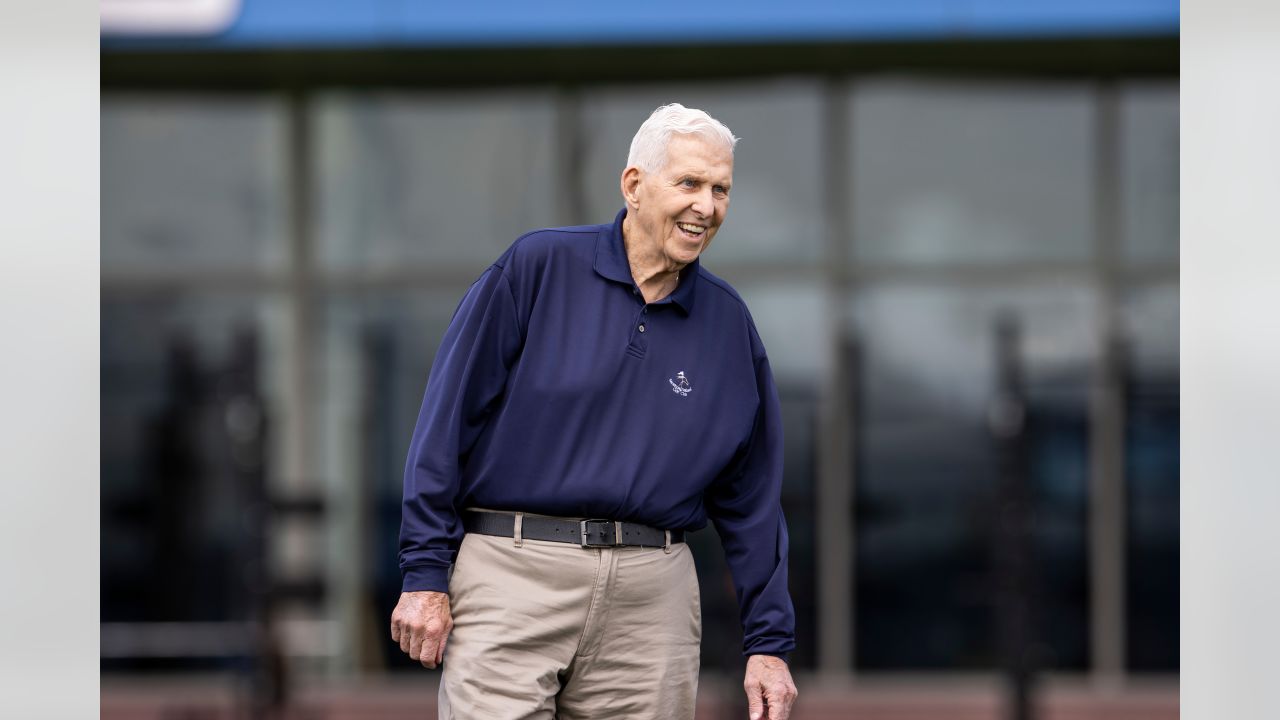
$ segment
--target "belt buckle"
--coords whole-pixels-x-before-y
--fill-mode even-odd
[[[604,519],[585,519],[579,522],[580,530],[580,543],[582,548],[607,547],[613,547],[620,544],[621,529],[619,524],[615,521]],[[605,537],[613,536],[612,538],[603,542],[590,542],[588,539],[589,530],[588,528],[589,524],[599,524],[612,525],[612,533],[607,529],[601,528],[600,533]]]

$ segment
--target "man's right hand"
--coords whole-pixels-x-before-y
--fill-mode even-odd
[[[435,668],[442,662],[448,637],[453,625],[447,593],[431,591],[402,592],[391,619],[391,636],[404,652],[427,668]]]

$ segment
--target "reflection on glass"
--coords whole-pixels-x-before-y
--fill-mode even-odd
[[[1131,291],[1124,306],[1129,359],[1125,387],[1126,428],[1125,435],[1125,466],[1127,493],[1126,617],[1128,666],[1134,671],[1176,671],[1179,665],[1179,437],[1178,302],[1177,286],[1161,286]]]
[[[1087,260],[1094,231],[1093,183],[1093,101],[1087,87],[892,81],[860,83],[852,94],[850,164],[852,172],[851,201],[855,260],[871,263],[962,264]]]
[[[1033,510],[1030,552],[1035,559],[1036,627],[1045,651],[1041,661],[1057,667],[1080,667],[1086,661],[1085,508],[1088,371],[1094,355],[1094,300],[1087,288],[952,288],[924,286],[870,288],[853,298],[854,336],[858,345],[856,430],[856,662],[863,669],[989,668],[995,660],[997,584],[993,524],[1001,457],[989,424],[998,383],[995,332],[999,317],[1013,317],[1021,331],[1019,357],[1025,384],[1025,426],[1020,441],[1026,458],[1025,477]]]
[[[1134,371],[1144,377],[1177,378],[1179,370],[1179,286],[1170,284],[1137,288],[1127,292],[1120,307],[1121,327],[1123,335],[1128,340],[1127,349]]]
[[[620,180],[632,138],[640,125],[657,106],[674,102],[704,110],[726,124],[741,140],[735,151],[734,183],[726,223],[708,251],[705,261],[712,270],[724,261],[777,260],[792,262],[817,262],[821,257],[824,226],[821,185],[822,159],[818,84],[795,79],[772,82],[632,86],[584,93],[582,103],[585,152],[583,187],[588,215],[581,223],[607,222],[621,209]]]
[[[559,187],[554,166],[554,111],[549,93],[358,94],[324,95],[316,104],[319,256],[323,265],[330,268],[395,269],[445,262],[487,265],[525,231],[554,224]]]
[[[276,100],[207,98],[176,99],[111,95],[103,98],[101,113],[101,233],[103,269],[133,272],[181,269],[279,269],[285,261],[287,197],[283,110]]]
[[[1179,235],[1179,101],[1177,85],[1154,84],[1129,86],[1120,95],[1120,168],[1123,257],[1132,263],[1177,262]]]
[[[770,281],[754,280],[738,282],[730,272],[723,276],[738,291],[746,303],[766,349],[775,378],[816,385],[823,378],[829,364],[825,348],[826,319],[825,298],[822,286],[818,282]]]
[[[255,599],[246,575],[260,556],[252,543],[253,522],[246,513],[259,505],[271,482],[282,406],[275,380],[279,373],[282,308],[275,301],[226,295],[169,294],[129,299],[105,299],[102,306],[101,397],[102,621],[107,622],[204,621],[245,619]]]

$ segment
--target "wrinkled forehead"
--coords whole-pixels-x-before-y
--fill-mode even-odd
[[[668,141],[666,163],[662,173],[697,172],[701,174],[722,176],[726,179],[732,176],[733,166],[733,150],[714,139],[706,137],[698,133],[674,134]]]

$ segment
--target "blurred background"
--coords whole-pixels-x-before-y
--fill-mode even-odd
[[[787,511],[799,646],[791,661],[802,694],[793,718],[1176,718],[1178,714],[1179,238],[1178,2],[1020,2],[970,0],[682,4],[661,0],[639,8],[578,2],[457,4],[321,0],[101,0],[101,687],[103,718],[431,718],[437,675],[406,659],[387,630],[400,585],[396,554],[403,461],[436,346],[465,288],[524,230],[610,221],[621,205],[617,184],[632,134],[654,106],[673,101],[707,110],[739,134],[732,212],[704,262],[745,296],[770,354],[785,414]],[[702,583],[704,630],[699,718],[746,717],[736,602],[713,529],[692,536]]]

